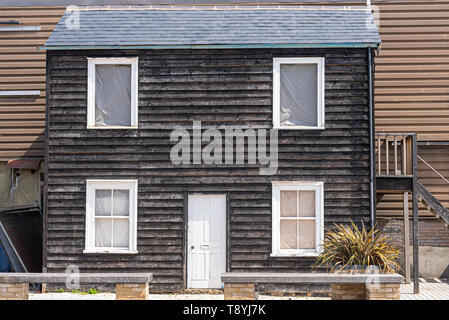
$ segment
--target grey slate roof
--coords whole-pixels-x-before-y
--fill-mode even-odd
[[[92,47],[111,48],[124,46],[131,47],[154,47],[237,46],[242,45],[258,47],[269,46],[281,46],[288,47],[314,45],[321,46],[375,46],[381,41],[371,13],[366,10],[320,9],[232,9],[223,10],[173,9],[133,9],[106,10],[88,9],[76,11],[66,11],[45,45],[46,49],[61,47],[74,47],[83,48]],[[79,29],[71,22],[75,21],[79,12]]]

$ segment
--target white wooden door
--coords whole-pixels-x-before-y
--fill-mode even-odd
[[[221,288],[223,285],[221,281],[221,274],[226,271],[226,195],[189,195],[188,202],[188,226],[187,269],[187,284],[188,288]]]

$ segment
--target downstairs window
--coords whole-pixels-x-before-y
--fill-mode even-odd
[[[272,191],[272,206],[273,210],[272,223],[272,255],[277,256],[316,256],[319,252],[324,233],[323,222],[323,182],[273,182]]]
[[[86,185],[86,242],[85,253],[136,253],[137,232],[136,228],[137,222],[137,180],[87,180]]]

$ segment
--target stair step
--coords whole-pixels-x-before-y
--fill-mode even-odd
[[[442,205],[440,201],[433,196],[419,181],[417,185],[418,197],[419,201],[423,203],[423,205],[448,227],[449,227],[449,210]]]

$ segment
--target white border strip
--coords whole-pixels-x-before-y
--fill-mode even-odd
[[[185,5],[180,4],[176,5],[163,4],[159,5],[113,5],[97,6],[93,5],[83,6],[78,6],[75,8],[71,8],[67,7],[66,12],[75,11],[84,11],[95,10],[93,11],[104,10],[106,11],[111,10],[253,10],[257,9],[266,10],[317,10],[360,11],[366,11],[367,7],[363,5],[350,6],[336,6],[331,3],[328,5],[322,5],[286,3],[277,5],[270,4],[259,4],[255,5],[247,4],[225,4],[215,5],[211,4]]]
[[[16,27],[0,27],[0,31],[39,31],[41,30],[41,26],[20,26]]]
[[[0,96],[40,96],[41,91],[39,90],[33,90],[29,91],[0,91]]]

